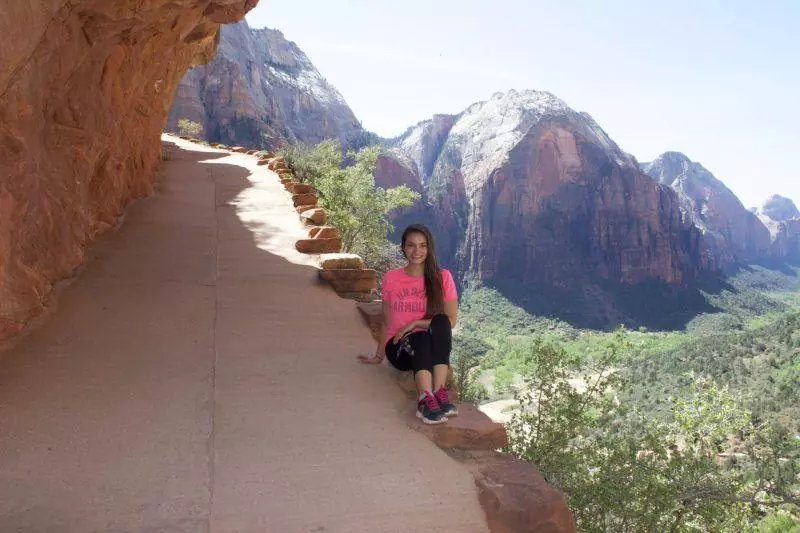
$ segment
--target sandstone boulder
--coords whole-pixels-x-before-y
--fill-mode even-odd
[[[309,229],[309,238],[315,239],[322,238],[340,238],[340,234],[338,229],[334,227],[330,226],[321,226],[319,227],[314,227]]]
[[[301,239],[296,242],[296,248],[298,252],[309,254],[336,253],[341,252],[342,242],[340,238],[318,238],[314,239]]]
[[[380,297],[375,290],[367,293],[363,292],[339,292],[335,293],[341,298],[354,300],[356,302],[369,302],[374,301]]]
[[[520,532],[543,533],[575,533],[576,529],[574,519],[561,492],[548,485],[541,475],[532,465],[516,459],[497,454],[494,462],[483,468],[475,480],[479,490],[479,500],[484,510],[490,530],[494,533],[516,533]]]
[[[248,149],[240,146],[235,146],[231,148],[231,151],[237,153],[247,153],[248,151]]]
[[[372,291],[377,289],[377,280],[373,278],[363,278],[359,279],[336,279],[330,280],[331,285],[337,293],[369,293]]]
[[[307,211],[319,209],[323,209],[316,206],[310,205],[300,205],[302,206],[298,206],[295,208],[298,214],[301,214]]]
[[[376,302],[360,303],[355,304],[366,324],[371,328],[376,325],[379,327],[383,324],[383,318],[382,301],[374,301]],[[320,271],[324,273],[329,271]]]
[[[335,254],[325,254],[320,257],[320,265],[322,269],[363,269],[364,265],[362,258],[356,254],[340,253]]]
[[[277,158],[273,158],[270,162],[268,166],[269,169],[274,171],[280,169],[284,169],[288,168],[284,158],[281,157]]]
[[[300,215],[301,221],[307,225],[324,225],[326,220],[326,214],[323,208],[313,208],[303,211]]]
[[[310,205],[315,206],[317,203],[317,198],[315,194],[311,193],[309,194],[294,194],[292,197],[293,202],[295,207],[303,205]]]
[[[313,186],[309,184],[300,183],[296,183],[293,185],[292,192],[295,194],[315,194],[316,190]]]
[[[323,269],[319,271],[319,279],[326,281],[334,281],[357,280],[367,279],[370,280],[377,280],[377,271],[373,269]],[[378,312],[383,313],[378,305]]]
[[[508,438],[504,425],[493,421],[485,414],[479,410],[474,405],[465,403],[458,404],[459,414],[449,418],[447,423],[433,426],[428,426],[417,421],[423,431],[440,447],[444,449],[479,450],[498,450],[508,444]]]
[[[257,162],[257,165],[262,166],[267,165],[269,160],[264,158],[260,158]]]

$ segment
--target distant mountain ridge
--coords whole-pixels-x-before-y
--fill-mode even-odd
[[[233,145],[239,144],[255,147],[273,148],[299,142],[314,144],[329,138],[336,138],[347,144],[365,132],[340,93],[324,79],[301,49],[286,39],[280,31],[271,29],[251,29],[245,21],[221,27],[220,43],[217,54],[210,64],[190,70],[179,84],[168,121],[168,129],[176,131],[179,118],[187,118],[203,125],[205,139]]]
[[[796,261],[800,261],[800,211],[791,199],[778,195],[772,195],[761,207],[754,210],[756,214],[768,229],[771,235],[771,252],[774,257]]]
[[[641,164],[642,169],[661,184],[671,187],[679,195],[682,210],[703,233],[707,244],[711,250],[719,266],[727,266],[740,261],[756,261],[768,254],[770,249],[770,233],[757,216],[745,208],[733,192],[700,164],[692,161],[681,152],[665,152],[653,161]]]

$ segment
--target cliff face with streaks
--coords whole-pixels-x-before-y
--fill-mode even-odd
[[[440,115],[414,126],[393,142],[388,154],[397,163],[378,167],[377,182],[385,186],[404,183],[424,189],[425,208],[436,229],[445,259],[463,275],[565,286],[587,275],[619,284],[633,284],[656,278],[670,284],[680,284],[715,264],[705,253],[700,232],[681,212],[679,198],[671,188],[660,184],[641,171],[634,159],[620,150],[589,115],[573,111],[552,94],[534,91],[496,93],[489,101],[474,104],[457,116]],[[399,226],[410,220],[412,216],[399,216]]]

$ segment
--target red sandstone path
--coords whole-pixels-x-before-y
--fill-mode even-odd
[[[368,330],[362,325],[354,305],[317,283],[310,259],[293,251],[294,240],[304,234],[289,198],[273,174],[255,164],[255,159],[176,141],[182,148],[162,165],[157,195],[131,205],[122,228],[96,244],[84,272],[58,297],[58,309],[16,346],[0,354],[0,532],[261,532],[486,532],[472,476],[426,438],[406,425],[413,407],[384,369],[356,364],[354,354],[372,346]]]

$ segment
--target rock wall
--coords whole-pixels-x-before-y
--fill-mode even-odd
[[[240,20],[259,0],[54,0],[6,1],[0,11],[0,240],[0,339],[19,330],[26,321],[41,311],[55,282],[71,275],[82,262],[85,247],[97,234],[114,225],[124,206],[133,199],[152,193],[154,170],[160,154],[160,138],[178,81],[189,68],[210,61],[217,45],[220,25]]]
[[[463,269],[485,278],[501,277],[522,282],[536,281],[564,287],[578,276],[587,274],[618,283],[633,284],[656,278],[671,284],[680,284],[695,276],[704,266],[700,235],[693,226],[683,219],[677,199],[672,191],[659,185],[635,168],[615,161],[605,149],[568,121],[555,120],[544,122],[532,129],[510,153],[508,161],[492,171],[490,177],[472,197],[462,258]]]

